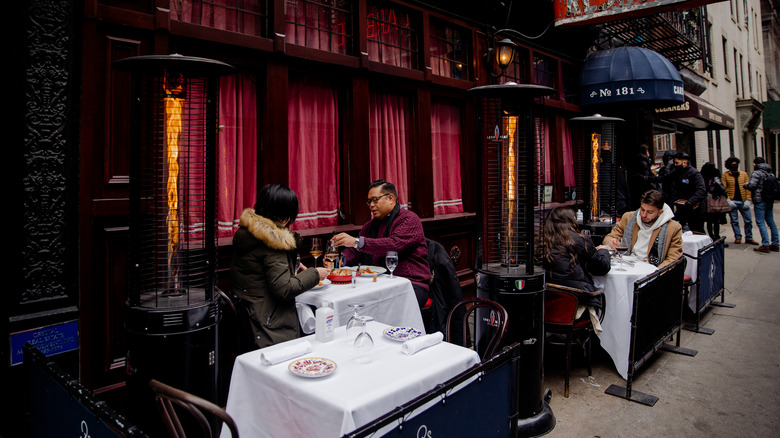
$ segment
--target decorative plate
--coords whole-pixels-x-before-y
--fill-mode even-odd
[[[359,271],[361,275],[366,275],[371,276],[375,274],[379,275],[384,273],[387,272],[387,269],[383,267],[366,265],[368,266],[361,266]]]
[[[336,370],[337,366],[335,362],[329,359],[312,357],[304,358],[291,362],[288,367],[289,371],[296,375],[307,378],[316,378],[326,376],[332,373]]]
[[[335,283],[347,283],[351,282],[352,274],[356,269],[343,268],[339,268],[332,271],[332,273],[328,275],[327,279],[328,279]],[[357,273],[357,276],[360,276],[360,273]]]
[[[318,283],[317,285],[312,288],[312,290],[316,290],[321,289],[331,284],[331,281],[326,278]]]
[[[384,330],[384,336],[391,340],[399,342],[403,342],[417,337],[423,334],[422,332],[414,328],[410,327],[392,327]]]

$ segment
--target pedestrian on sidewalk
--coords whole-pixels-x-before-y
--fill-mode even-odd
[[[711,162],[707,162],[702,167],[700,172],[704,180],[707,193],[719,198],[727,195],[726,189],[721,180],[721,174],[717,167]],[[713,241],[720,240],[720,228],[721,224],[726,224],[726,213],[705,212],[705,216],[707,232]],[[728,242],[723,245],[728,248]]]
[[[742,186],[749,182],[749,176],[746,172],[739,170],[740,159],[735,157],[731,157],[726,160],[725,165],[728,171],[722,175],[721,181],[726,189],[728,198],[732,200],[736,206],[729,214],[736,245],[742,243],[742,234],[740,230],[739,217],[741,213],[744,224],[745,236],[745,244],[758,245],[760,244],[753,239],[753,225],[751,209],[751,192]]]
[[[762,241],[760,246],[753,250],[763,253],[767,253],[771,251],[780,252],[780,240],[773,215],[773,200],[762,197],[763,182],[768,178],[774,178],[771,168],[765,161],[764,157],[756,157],[753,161],[754,170],[748,183],[744,184],[743,187],[751,191],[754,205],[754,209],[755,215]],[[767,229],[767,224],[771,233],[771,245]]]

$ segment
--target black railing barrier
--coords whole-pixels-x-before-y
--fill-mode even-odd
[[[517,374],[520,358],[520,344],[514,343],[492,358],[467,370],[416,398],[344,436],[348,438],[369,437],[379,431],[387,437],[399,437],[424,438],[451,436],[507,437],[516,435],[518,421]]]
[[[724,248],[725,236],[698,250],[696,257],[685,254],[688,258],[697,260],[697,277],[695,281],[687,285],[685,301],[693,312],[695,320],[695,325],[684,325],[683,329],[709,335],[714,333],[714,329],[701,327],[700,323],[702,314],[710,305],[715,306],[733,308],[735,304],[725,303],[725,270],[724,263],[725,259]],[[720,295],[720,302],[714,300]]]
[[[683,282],[684,272],[687,261],[684,257],[634,282],[634,293],[628,366],[627,384],[625,388],[612,384],[604,393],[628,399],[651,407],[657,402],[658,397],[632,390],[633,378],[636,372],[660,349],[695,357],[697,351],[680,347],[680,334],[682,322],[683,298]],[[666,344],[676,334],[677,336],[676,345]]]
[[[28,393],[27,397],[30,422],[29,427],[30,437],[51,437],[58,436],[99,438],[104,437],[149,437],[136,426],[128,423],[104,401],[97,400],[92,392],[88,390],[55,363],[30,344],[24,344],[24,362],[28,378]]]

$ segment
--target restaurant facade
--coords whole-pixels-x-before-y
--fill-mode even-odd
[[[467,295],[473,295],[481,198],[477,102],[468,89],[511,81],[552,87],[556,93],[542,99],[538,115],[543,132],[545,169],[539,180],[549,190],[549,205],[577,205],[577,131],[568,121],[587,112],[580,104],[580,74],[588,51],[593,50],[601,29],[592,25],[556,26],[553,5],[547,2],[519,2],[323,0],[262,0],[205,2],[194,0],[76,0],[56,2],[34,1],[16,5],[14,30],[24,37],[13,53],[21,62],[13,71],[15,80],[12,146],[11,287],[1,319],[7,344],[1,354],[3,379],[21,391],[24,385],[19,344],[31,340],[99,397],[121,402],[127,371],[126,318],[131,137],[131,75],[114,67],[115,62],[134,56],[178,54],[222,61],[236,70],[219,80],[217,183],[218,286],[227,291],[233,234],[242,210],[253,205],[257,190],[267,183],[285,183],[297,192],[302,206],[294,228],[304,237],[303,262],[311,263],[306,247],[310,237],[326,237],[341,231],[356,233],[370,215],[364,203],[369,182],[380,178],[397,185],[400,203],[422,218],[426,237],[444,244]],[[517,45],[511,65],[501,69],[494,60],[500,41],[507,37]],[[5,396],[2,407],[4,415],[16,412],[20,406]],[[650,136],[652,122],[644,118],[641,131]],[[186,224],[197,234],[199,224]]]

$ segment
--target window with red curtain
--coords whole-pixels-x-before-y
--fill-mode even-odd
[[[236,32],[253,36],[265,36],[265,30],[267,26],[267,0],[170,0],[169,4],[171,19],[178,21],[206,26],[212,28]]]
[[[367,28],[368,54],[370,60],[405,68],[414,69],[418,68],[417,54],[418,50],[418,34],[416,25],[408,11],[395,5],[386,5],[380,6],[372,3],[367,10]]]
[[[576,186],[575,177],[572,136],[568,121],[565,120],[563,144],[562,143],[563,151],[564,177],[564,186],[571,190]]]
[[[338,212],[340,207],[339,166],[339,119],[336,88],[331,83],[299,78],[291,78],[289,87],[288,114],[288,150],[289,185],[299,197],[299,214],[292,228],[297,229],[307,229],[338,225]]]
[[[430,63],[433,74],[458,79],[469,79],[468,68],[470,56],[468,34],[441,21],[437,20],[431,19],[430,24]]]
[[[461,177],[460,160],[460,139],[461,129],[460,108],[454,105],[443,102],[434,101],[431,108],[431,119],[434,189],[434,215],[463,212]]]
[[[352,1],[348,0],[331,1],[327,0],[285,0],[285,40],[289,43],[331,52],[345,54],[351,54],[352,40]]]
[[[255,206],[257,185],[257,113],[256,88],[254,78],[244,73],[220,78],[218,152],[218,237],[231,237],[237,229],[241,212],[246,208]]]
[[[402,95],[377,91],[371,91],[370,96],[369,122],[370,172],[372,180],[383,179],[395,184],[399,197],[399,202],[403,208],[411,208],[409,196],[409,164],[407,156],[411,141],[412,128],[411,123],[411,99]]]

